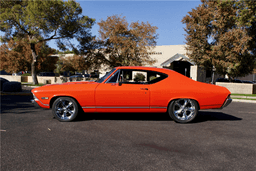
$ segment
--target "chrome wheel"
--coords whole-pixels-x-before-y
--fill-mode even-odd
[[[78,106],[76,102],[76,101],[71,98],[65,97],[61,97],[57,99],[56,99],[53,105],[52,112],[53,110],[53,114],[56,118],[57,119],[61,121],[70,121],[74,119],[77,116],[78,112]]]
[[[174,101],[173,101],[170,106],[169,111],[170,116],[177,122],[184,123],[191,122],[196,116],[198,112],[198,106],[196,102],[196,101],[189,99],[178,99]]]

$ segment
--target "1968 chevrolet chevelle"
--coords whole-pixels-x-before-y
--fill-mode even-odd
[[[81,111],[88,112],[153,112],[163,113],[167,112],[174,121],[181,123],[191,122],[197,115],[199,109],[207,109],[222,108],[231,103],[230,91],[223,87],[195,81],[172,70],[160,68],[142,67],[116,67],[97,81],[93,82],[84,81],[78,82],[72,82],[60,84],[46,85],[32,90],[34,98],[32,101],[35,105],[45,108],[52,109],[52,112],[56,119],[60,121],[73,121]]]

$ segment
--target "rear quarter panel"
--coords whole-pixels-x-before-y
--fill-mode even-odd
[[[210,84],[198,82],[193,80],[178,73],[173,71],[170,71],[168,78],[157,83],[150,85],[150,105],[153,106],[161,106],[166,107],[172,100],[182,98],[186,98],[193,99],[197,101],[200,109],[204,109],[219,108],[221,107],[227,97],[230,93],[226,88]]]

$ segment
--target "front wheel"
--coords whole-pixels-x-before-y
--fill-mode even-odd
[[[169,106],[168,111],[168,112],[170,116],[175,122],[182,123],[187,123],[192,121],[193,120],[194,120],[198,113],[198,105],[196,101],[191,99],[176,99],[178,100],[173,100]]]
[[[69,97],[58,97],[54,102],[52,108],[52,112],[55,118],[59,120],[60,121],[64,122],[68,122],[73,120],[77,117],[79,110],[77,102],[73,99]]]

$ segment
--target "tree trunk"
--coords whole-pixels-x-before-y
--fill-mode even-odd
[[[31,45],[32,57],[33,57],[31,65],[31,71],[33,82],[34,85],[38,84],[38,81],[36,73],[36,59],[37,57],[35,49],[35,44],[33,43],[29,44]]]

